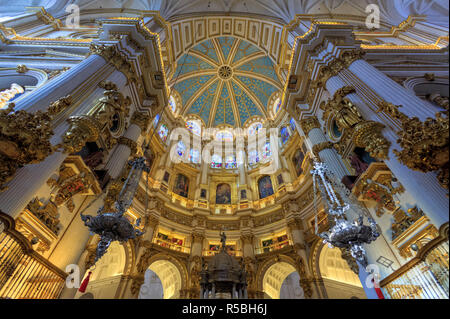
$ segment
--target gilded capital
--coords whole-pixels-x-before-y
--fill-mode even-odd
[[[134,112],[130,121],[131,124],[134,124],[140,127],[141,131],[144,132],[146,131],[148,126],[150,122],[150,115],[147,113],[141,112],[135,111],[137,112]]]
[[[325,149],[332,149],[333,147],[333,143],[329,141],[325,141],[327,142],[321,142],[323,143],[316,144],[312,147],[312,151],[315,156],[318,157],[320,152]]]
[[[100,131],[99,124],[96,120],[89,116],[85,115],[81,115],[79,116],[72,116],[67,119],[70,125],[69,129],[66,132],[63,137],[63,146],[64,152],[69,154],[78,152],[82,149],[86,142],[93,142],[97,140],[99,136]]]
[[[315,117],[311,117],[300,120],[300,125],[302,129],[306,136],[312,129],[316,128],[320,128],[320,124],[317,118],[317,117],[313,116]]]
[[[131,154],[136,154],[137,150],[137,143],[134,141],[126,137],[122,136],[118,139],[118,144],[124,145],[131,149]]]

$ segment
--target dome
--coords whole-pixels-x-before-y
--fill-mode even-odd
[[[182,115],[186,117],[194,115],[200,119],[206,127],[216,127],[220,126],[243,127],[248,120],[257,117],[263,120],[268,119],[269,110],[282,91],[283,85],[277,73],[273,62],[263,50],[248,42],[231,36],[212,38],[201,42],[180,57],[177,62],[177,67],[174,72],[170,84],[172,88],[172,94],[177,95],[182,105]]]
[[[228,254],[225,250],[221,249],[220,252],[213,256],[211,260],[209,261],[208,265],[208,269],[211,270],[230,270],[239,271],[241,268],[237,260],[232,256]]]

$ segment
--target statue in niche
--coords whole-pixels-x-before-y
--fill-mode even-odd
[[[369,166],[368,164],[362,161],[359,157],[359,156],[354,153],[350,156],[349,157],[350,163],[352,167],[355,171],[357,176],[358,176],[365,172]]]

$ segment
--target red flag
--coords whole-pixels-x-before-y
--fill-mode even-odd
[[[85,292],[89,282],[90,278],[90,277],[92,273],[93,272],[89,271],[88,275],[83,281],[78,291],[83,293]]]

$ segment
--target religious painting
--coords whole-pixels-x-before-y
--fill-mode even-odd
[[[231,204],[231,188],[229,184],[223,183],[222,184],[218,184],[216,190],[216,204]]]
[[[284,184],[284,180],[282,174],[279,174],[277,177],[278,184],[280,185]]]
[[[304,158],[305,157],[303,152],[299,149],[295,152],[295,153],[293,157],[293,163],[297,176],[297,177],[301,175],[303,171],[302,166],[302,165]]]
[[[189,184],[189,180],[185,175],[179,174],[178,173],[174,186],[174,193],[187,198],[188,196]]]
[[[243,189],[240,191],[241,197],[241,199],[247,199],[247,194],[245,189]]]
[[[287,126],[286,128],[285,126],[281,128],[280,132],[282,144],[285,144],[288,140],[290,136],[289,132],[287,128]]]
[[[168,184],[169,180],[170,175],[167,171],[164,173],[163,180],[166,184],[167,182]]]
[[[272,183],[270,178],[271,177],[267,175],[262,177],[258,180],[258,183],[259,195],[261,199],[265,198],[274,194],[273,189]]]
[[[206,198],[207,193],[206,189],[201,189],[200,193],[200,197],[202,198]]]

